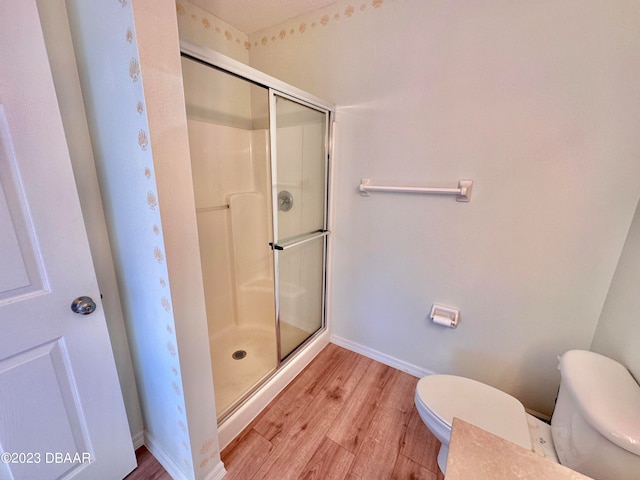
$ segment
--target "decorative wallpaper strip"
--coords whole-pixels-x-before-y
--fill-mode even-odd
[[[132,58],[129,64],[129,75],[134,82],[137,82],[140,74],[140,69],[138,60],[136,58]]]
[[[333,23],[349,20],[369,11],[377,11],[387,2],[392,0],[346,0],[329,6],[311,13],[290,19],[277,26],[267,28],[263,30],[250,35],[250,48],[266,47],[274,43],[288,40],[311,32],[315,30],[319,30]]]
[[[252,48],[264,47],[276,42],[287,40],[294,37],[345,19],[349,19],[371,10],[375,11],[380,9],[385,3],[392,0],[354,0],[339,2],[320,10],[288,20],[277,26],[268,28],[250,35],[249,39],[245,33],[231,27],[220,19],[185,0],[177,0],[176,7],[178,17],[190,18],[193,22],[192,28],[198,28],[210,31],[224,38],[228,42],[234,42],[248,50]]]
[[[241,44],[247,47],[248,43],[243,36],[233,32],[230,28],[218,25],[212,24],[210,19],[206,17],[198,18],[196,14],[191,14],[190,17],[194,22],[200,20],[200,27],[205,29],[214,31],[215,33],[223,36],[228,41],[234,41],[238,44]],[[215,18],[212,14],[211,16]]]
[[[149,290],[156,296],[159,308],[154,314],[158,315],[162,313],[161,325],[165,325],[167,340],[164,349],[161,343],[158,347],[164,357],[161,362],[166,371],[165,379],[167,392],[173,391],[177,410],[174,420],[176,425],[176,444],[184,447],[182,462],[188,472],[193,470],[190,453],[186,415],[181,405],[183,401],[182,382],[178,358],[177,343],[174,331],[174,322],[170,298],[170,294],[167,290],[167,270],[161,232],[161,224],[156,183],[153,180],[153,161],[145,111],[141,72],[138,57],[138,51],[133,26],[128,26],[124,33],[124,41],[121,46],[131,55],[123,68],[131,83],[131,89],[127,98],[133,98],[132,112],[138,113],[128,127],[132,136],[132,142],[136,142],[139,148],[136,160],[142,164],[140,168],[141,178],[146,187],[135,189],[134,195],[141,195],[137,210],[142,221],[145,242],[151,251],[147,268],[154,270],[160,279],[159,287]],[[129,4],[129,0],[116,0],[116,4],[125,7]],[[124,12],[130,14],[125,8]]]
[[[176,9],[180,38],[195,44],[201,45],[216,50],[237,60],[247,63],[248,59],[247,51],[249,47],[247,35],[228,23],[186,0],[176,0]]]

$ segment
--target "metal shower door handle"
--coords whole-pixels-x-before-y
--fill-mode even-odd
[[[290,242],[283,245],[283,244],[274,243],[270,242],[269,244],[273,250],[283,251],[288,249],[329,235],[330,232],[327,230],[319,230],[301,238],[297,237]]]

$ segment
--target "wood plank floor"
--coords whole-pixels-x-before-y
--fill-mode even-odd
[[[228,473],[225,479],[251,480],[284,479],[324,480],[401,479],[444,480],[437,466],[437,455],[440,444],[424,425],[415,408],[413,399],[417,378],[330,343],[318,356],[221,454]]]
[[[136,456],[138,467],[126,477],[126,480],[172,480],[172,478],[164,469],[161,465],[144,446],[142,446],[136,450]]]
[[[221,454],[227,473],[225,479],[251,480],[286,479],[309,480],[405,480],[445,480],[437,465],[438,441],[423,424],[415,408],[413,398],[417,378],[330,343],[267,407]],[[126,480],[148,479],[165,480],[171,478],[145,449],[139,449],[139,466]]]

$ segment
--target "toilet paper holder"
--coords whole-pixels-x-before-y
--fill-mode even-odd
[[[444,326],[451,328],[456,328],[458,324],[460,315],[460,310],[454,307],[447,306],[438,304],[433,304],[431,309],[430,316],[431,320],[436,324]]]

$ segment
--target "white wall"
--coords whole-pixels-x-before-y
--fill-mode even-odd
[[[621,256],[596,330],[591,349],[617,360],[623,364],[629,369],[636,379],[640,381],[640,348],[638,348],[640,337],[640,297],[637,293],[640,285],[640,203],[639,203]]]
[[[63,0],[52,1],[46,0],[38,3],[38,9],[46,37],[49,60],[51,66],[75,178],[83,213],[83,218],[89,239],[96,276],[99,284],[110,338],[132,438],[136,447],[140,445],[143,439],[143,422],[117,283],[96,171],[73,47],[67,11]]]
[[[221,478],[224,472],[219,454],[212,379],[206,330],[206,320],[193,197],[174,5],[172,1],[162,2],[86,2],[69,0],[76,51],[88,120],[103,198],[124,313],[129,335],[142,408],[147,446],[174,478]]]
[[[636,79],[640,73],[640,19],[634,1],[482,1],[373,0],[345,2],[249,36],[251,66],[338,104],[335,160],[333,306],[331,311],[334,335],[426,370],[470,376],[512,393],[533,409],[550,414],[558,382],[556,356],[569,348],[589,348],[640,192],[640,141],[635,130],[640,109]],[[382,194],[360,197],[355,190],[362,176],[379,183],[454,186],[462,177],[475,180],[471,204],[456,203],[452,198]],[[459,307],[463,315],[459,329],[450,330],[430,324],[425,317],[434,301]]]

